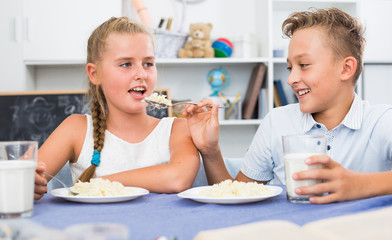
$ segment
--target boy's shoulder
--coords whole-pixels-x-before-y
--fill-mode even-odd
[[[372,104],[369,102],[365,100],[363,100],[363,107],[364,113],[369,115],[370,114],[382,114],[387,111],[391,111],[392,109],[392,105],[390,104]]]
[[[373,105],[366,101],[364,101],[363,106],[364,114],[364,118],[367,119],[378,119],[385,116],[385,117],[392,118],[392,105],[388,104],[375,104]]]

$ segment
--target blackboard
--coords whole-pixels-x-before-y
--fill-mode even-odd
[[[18,93],[0,94],[0,140],[4,141],[25,140],[31,140],[38,141],[40,146],[61,122],[69,115],[78,113],[83,114],[89,113],[90,107],[86,96],[85,91],[62,92],[28,92]]]
[[[85,114],[90,113],[90,104],[84,90],[76,91],[59,91],[37,92],[7,93],[0,93],[0,141],[33,140],[39,142],[39,147],[43,143],[61,122],[68,116],[72,114]],[[166,117],[170,115],[169,109],[156,109],[147,107],[147,114],[159,118]],[[162,94],[168,95],[168,89],[164,90],[155,90]]]

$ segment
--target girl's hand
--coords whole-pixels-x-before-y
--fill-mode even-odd
[[[219,104],[216,104],[211,108],[204,107],[207,105],[212,105],[212,101],[209,99],[201,100],[197,106],[193,105],[187,105],[184,111],[183,110],[183,115],[187,118],[188,126],[190,130],[193,142],[198,149],[201,153],[209,153],[212,149],[217,150],[219,141],[219,127],[218,112]]]
[[[366,184],[366,180],[361,177],[361,173],[346,169],[341,165],[333,160],[327,155],[316,155],[318,156],[313,156],[305,160],[306,164],[310,165],[317,164],[323,164],[324,168],[313,169],[296,173],[292,176],[295,180],[314,179],[322,179],[326,181],[313,186],[305,187],[300,187],[295,190],[296,193],[300,195],[329,193],[327,195],[310,197],[309,201],[312,203],[321,204],[351,200],[367,197],[364,185]]]
[[[34,197],[35,200],[38,200],[42,198],[47,191],[48,189],[46,185],[47,183],[47,179],[43,176],[42,171],[43,173],[46,169],[46,165],[44,163],[40,162],[38,162],[35,175]]]

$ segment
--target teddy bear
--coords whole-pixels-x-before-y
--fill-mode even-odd
[[[189,36],[190,40],[186,42],[185,46],[179,50],[178,54],[179,58],[210,58],[214,57],[215,53],[212,47],[212,43],[210,39],[210,33],[212,29],[212,23],[194,23],[190,25]]]

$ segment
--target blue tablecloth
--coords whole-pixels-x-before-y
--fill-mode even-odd
[[[63,229],[74,224],[90,222],[112,222],[124,224],[129,227],[131,239],[152,240],[158,236],[176,236],[178,240],[191,240],[199,231],[232,226],[259,221],[272,220],[286,220],[301,225],[316,220],[377,209],[392,205],[392,195],[340,203],[336,203],[324,205],[302,204],[289,203],[286,198],[284,185],[284,190],[280,195],[257,203],[234,205],[223,205],[198,203],[191,200],[179,198],[176,194],[156,194],[152,193],[128,202],[105,204],[91,204],[70,202],[47,194],[43,199],[35,202],[34,209],[34,215],[30,220],[51,228]]]

